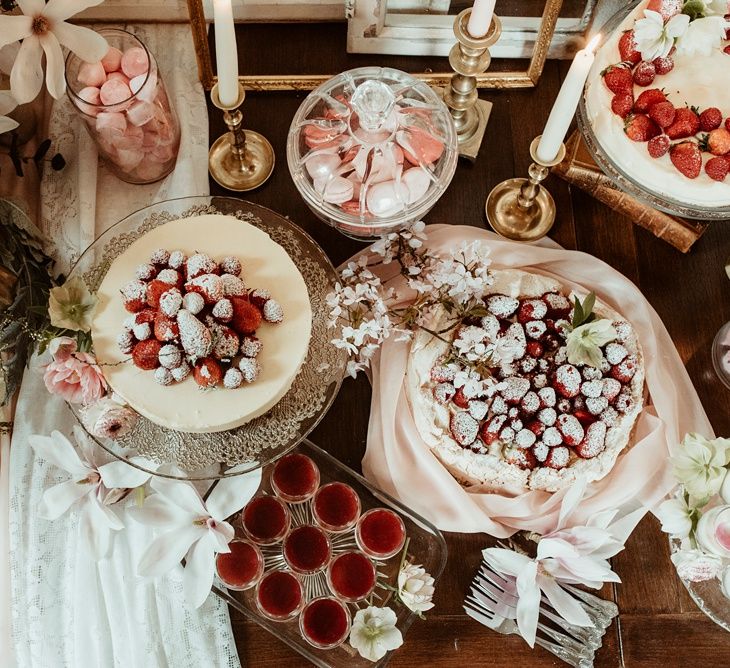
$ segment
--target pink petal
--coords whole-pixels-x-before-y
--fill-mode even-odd
[[[32,17],[39,14],[43,13],[44,8],[45,4],[43,0],[18,0],[18,4],[22,12],[27,16]]]
[[[140,576],[150,576],[154,577],[165,574],[178,564],[186,554],[193,543],[199,539],[206,529],[199,527],[194,527],[192,525],[188,528],[178,527],[170,531],[161,534],[155,538],[142,556],[136,570]]]
[[[63,55],[60,44],[54,35],[50,33],[40,37],[40,43],[46,55],[46,84],[49,92],[54,99],[59,99],[65,92],[66,87],[64,69],[64,62]]]
[[[63,22],[58,22],[53,27],[53,33],[61,44],[69,49],[84,61],[93,63],[101,60],[106,54],[109,49],[109,45],[103,36],[91,29]]]
[[[46,489],[38,508],[38,513],[40,517],[49,520],[54,520],[62,515],[77,501],[92,490],[92,484],[81,484],[75,480],[70,480]]]
[[[0,46],[4,46],[30,36],[32,32],[32,18],[28,16],[18,16],[0,15]]]
[[[186,481],[175,480],[159,477],[154,477],[150,483],[152,488],[172,503],[185,511],[193,517],[200,517],[209,515],[199,494],[193,485]]]
[[[101,4],[105,0],[49,0],[43,12],[44,15],[50,19],[58,21],[64,21],[70,17],[88,8]]]
[[[530,647],[534,647],[538,620],[541,595],[540,589],[536,581],[537,562],[532,562],[517,576],[517,590],[519,598],[517,605],[517,623],[521,634]]]
[[[482,553],[485,560],[488,564],[498,572],[510,575],[516,576],[523,571],[527,564],[533,560],[525,555],[517,553],[511,550],[500,548],[486,548]]]
[[[589,627],[593,626],[592,621],[578,601],[567,592],[561,588],[554,578],[541,576],[538,580],[539,585],[546,595],[550,602],[561,617],[571,624],[583,627]]]
[[[41,65],[42,49],[38,37],[32,35],[23,40],[10,76],[11,90],[19,104],[27,103],[36,98],[43,84],[43,73]]]
[[[99,472],[106,488],[134,488],[144,484],[150,478],[150,474],[134,467],[123,461],[112,461],[112,462],[99,466]]]
[[[187,555],[183,578],[183,584],[186,600],[196,608],[203,604],[210,593],[215,570],[215,552],[207,535],[192,546]]]

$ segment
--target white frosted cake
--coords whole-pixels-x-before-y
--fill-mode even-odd
[[[727,3],[723,0],[685,5],[703,5],[705,14],[682,14],[684,3],[678,0],[644,0],[633,9],[615,32],[608,37],[598,52],[588,80],[585,99],[588,120],[601,147],[615,165],[640,186],[661,196],[692,206],[722,208],[730,205],[730,179],[726,178],[729,168],[730,128],[726,122],[730,111],[730,88],[727,84],[730,56],[725,32]]]
[[[306,283],[288,253],[262,230],[228,215],[205,215],[165,223],[143,235],[113,261],[97,292],[98,302],[91,329],[94,353],[112,390],[144,417],[168,428],[186,432],[212,432],[235,428],[262,414],[275,405],[289,390],[307,355],[311,331],[312,313]]]
[[[565,342],[573,307],[561,285],[550,278],[517,270],[493,271],[494,282],[484,303],[489,314],[478,321],[460,324],[450,332],[451,344],[422,330],[414,338],[409,359],[406,384],[409,402],[419,433],[448,470],[463,485],[477,490],[517,494],[530,490],[556,491],[572,484],[580,476],[592,481],[602,478],[611,470],[620,452],[628,446],[634,424],[643,404],[644,371],[642,354],[633,328],[617,313],[599,301],[592,311],[598,319],[608,319],[615,330],[616,338],[602,346],[600,367],[568,362]],[[478,363],[482,363],[492,380],[487,385],[464,383],[464,371],[479,376],[474,366],[466,367],[454,350],[466,351]],[[442,331],[449,321],[443,312],[430,323],[429,330]],[[511,356],[494,363],[494,351],[512,350]]]

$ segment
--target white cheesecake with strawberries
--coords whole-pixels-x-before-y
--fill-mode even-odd
[[[730,63],[730,42],[726,39],[728,4],[726,0],[713,0],[697,3],[685,3],[680,0],[643,0],[632,10],[614,33],[609,35],[599,50],[586,87],[585,102],[588,120],[599,145],[619,170],[644,188],[660,196],[692,206],[719,208],[730,206],[730,99],[730,88],[725,82]]]
[[[580,476],[594,482],[610,472],[621,452],[630,445],[634,424],[643,406],[644,372],[642,352],[632,325],[606,304],[597,301],[588,314],[571,300],[576,298],[551,278],[518,270],[493,271],[494,282],[484,300],[487,315],[455,326],[446,337],[437,338],[422,330],[415,336],[409,358],[406,387],[411,410],[420,435],[452,475],[467,488],[515,495],[530,490],[557,491],[573,484]],[[598,331],[590,363],[585,357],[575,358],[570,335]],[[440,312],[429,325],[430,331],[441,331],[449,317]]]

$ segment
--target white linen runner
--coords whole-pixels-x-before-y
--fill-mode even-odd
[[[51,523],[38,518],[35,511],[46,487],[64,479],[65,473],[35,457],[27,439],[33,433],[48,434],[55,428],[69,435],[75,419],[61,400],[50,396],[42,383],[41,360],[34,359],[24,378],[16,410],[9,469],[12,629],[17,668],[116,668],[189,667],[238,668],[239,664],[226,604],[212,596],[196,611],[184,599],[179,571],[158,580],[146,580],[136,577],[135,565],[150,540],[147,528],[131,522],[115,536],[112,555],[98,564],[78,548],[77,519],[72,512]],[[41,229],[54,241],[59,270],[65,273],[91,241],[119,219],[151,203],[175,197],[208,194],[207,158],[208,140],[206,102],[199,81],[189,26],[163,24],[123,27],[139,36],[155,56],[182,124],[181,150],[175,171],[162,182],[148,186],[134,186],[121,182],[97,161],[96,149],[66,98],[56,103],[51,120],[49,134],[69,164],[62,172],[45,173],[41,188]],[[0,665],[13,665],[0,636]],[[7,458],[3,452],[4,470],[0,470],[0,511]]]

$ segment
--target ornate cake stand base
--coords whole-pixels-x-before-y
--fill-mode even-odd
[[[556,209],[553,197],[540,183],[549,175],[549,167],[559,163],[565,156],[565,146],[561,144],[561,148],[555,159],[548,164],[538,160],[536,153],[540,137],[536,137],[532,142],[530,150],[533,161],[528,171],[530,178],[511,178],[497,185],[489,194],[485,206],[488,221],[497,234],[509,239],[526,242],[535,241],[545,236],[554,224]]]

